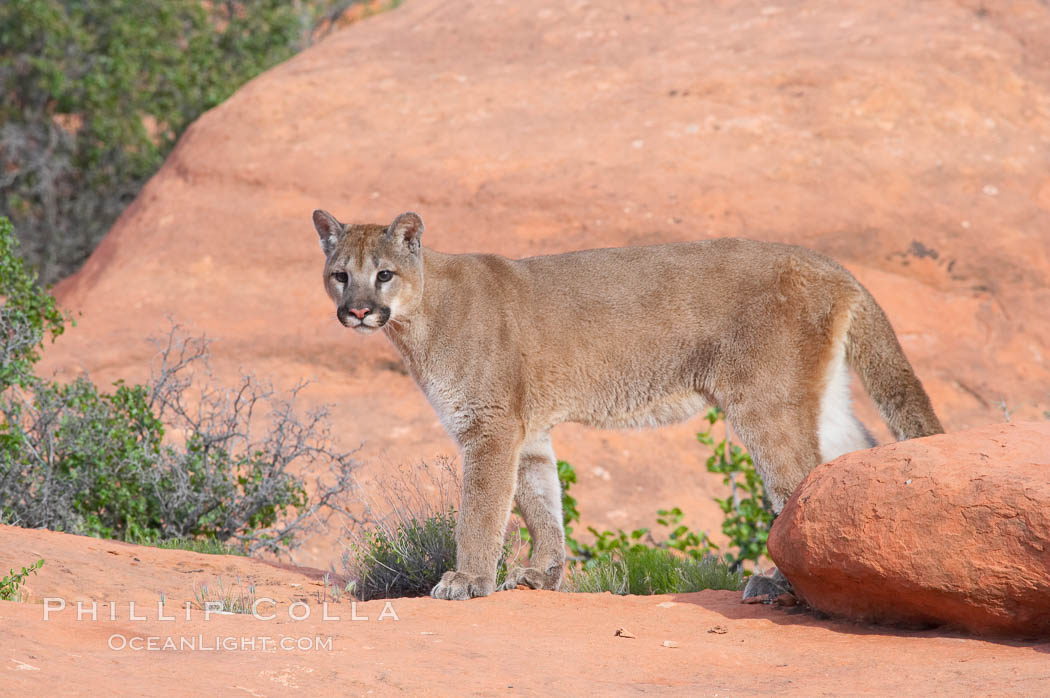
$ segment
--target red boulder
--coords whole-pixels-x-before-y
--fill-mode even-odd
[[[891,444],[847,455],[815,469],[794,494],[774,524],[768,543],[770,556],[808,605],[827,613],[862,621],[920,626],[944,625],[979,634],[1050,638],[1050,423],[1013,423]]]

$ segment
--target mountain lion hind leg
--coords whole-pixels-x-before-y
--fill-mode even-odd
[[[532,542],[531,567],[516,567],[510,570],[501,589],[514,589],[519,583],[534,589],[558,590],[562,580],[565,557],[565,548],[561,491],[556,462],[548,434],[527,441],[520,454],[517,482],[516,502],[528,528]]]

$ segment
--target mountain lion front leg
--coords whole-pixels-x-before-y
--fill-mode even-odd
[[[462,445],[463,461],[462,501],[456,527],[457,559],[456,570],[445,573],[440,581],[431,591],[431,596],[438,599],[461,600],[489,595],[494,591],[496,570],[503,542],[515,486],[518,452],[521,445],[521,438],[514,426],[508,425],[504,428],[486,428],[484,436],[474,437]]]
[[[561,488],[558,477],[556,460],[547,433],[527,440],[520,453],[515,499],[527,526],[532,540],[531,567],[516,567],[508,572],[507,579],[500,589],[514,589],[519,583],[535,589],[557,590],[562,580],[565,557],[565,550]]]

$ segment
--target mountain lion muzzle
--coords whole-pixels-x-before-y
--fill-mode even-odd
[[[852,413],[848,380],[852,366],[898,440],[943,432],[939,422],[882,309],[850,273],[830,258],[797,246],[735,239],[591,250],[513,260],[489,254],[445,254],[422,248],[423,220],[415,213],[402,213],[390,225],[344,224],[320,209],[312,215],[326,259],[323,280],[341,323],[363,334],[383,330],[461,450],[463,464],[462,502],[456,529],[457,563],[432,590],[434,598],[463,599],[491,594],[511,503],[516,501],[534,541],[530,567],[512,569],[503,587],[559,588],[565,557],[560,485],[549,434],[554,426],[567,421],[608,428],[659,426],[688,418],[711,405],[720,406],[751,456],[777,512],[813,467],[847,452],[870,447],[875,441]]]

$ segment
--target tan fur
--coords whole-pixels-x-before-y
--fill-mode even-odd
[[[493,592],[496,564],[514,497],[536,542],[531,567],[512,571],[505,588],[521,583],[538,588],[558,589],[564,562],[562,514],[550,429],[570,420],[599,427],[657,426],[688,418],[709,405],[720,405],[752,456],[777,512],[813,467],[838,453],[871,446],[870,437],[849,408],[847,363],[854,368],[899,439],[941,433],[941,427],[882,310],[852,275],[834,261],[801,247],[737,239],[593,250],[515,260],[485,254],[447,255],[420,247],[423,222],[415,213],[402,214],[389,226],[342,224],[321,210],[313,215],[326,254],[325,285],[342,323],[367,333],[382,327],[462,452],[464,470],[456,571],[449,571],[431,593],[438,598],[461,599]],[[390,282],[377,282],[377,272],[393,271]],[[350,310],[367,313],[361,322]]]

